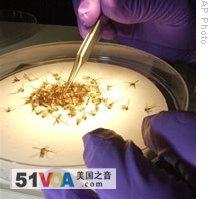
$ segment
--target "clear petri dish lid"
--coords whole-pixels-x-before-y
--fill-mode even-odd
[[[47,166],[69,167],[84,166],[82,155],[83,149],[82,136],[86,133],[91,130],[95,123],[94,119],[98,116],[97,127],[103,127],[113,129],[125,139],[132,139],[141,149],[145,148],[140,132],[141,126],[140,122],[145,116],[156,113],[162,110],[187,110],[189,98],[187,86],[179,73],[168,64],[162,60],[152,55],[136,49],[120,45],[108,43],[98,43],[95,47],[93,52],[87,64],[83,68],[80,74],[93,76],[102,85],[110,85],[114,88],[122,88],[126,91],[124,96],[126,104],[133,113],[120,110],[122,97],[116,98],[116,109],[113,107],[113,114],[106,110],[106,118],[102,115],[93,117],[88,115],[89,119],[78,125],[71,119],[70,126],[64,124],[69,121],[66,118],[58,124],[53,116],[47,120],[43,119],[38,115],[32,113],[30,106],[25,107],[21,105],[26,96],[19,88],[36,88],[31,83],[37,83],[40,76],[48,83],[48,76],[52,79],[54,74],[61,75],[64,80],[67,79],[81,42],[59,42],[40,45],[36,45],[11,52],[0,56],[0,82],[2,87],[1,103],[2,107],[1,116],[5,120],[4,125],[4,130],[1,136],[5,141],[1,149],[2,151],[0,159],[5,164],[5,168],[10,168],[14,166]],[[43,146],[46,150],[52,151],[48,153],[51,158],[40,158]],[[161,103],[156,104],[155,99],[158,95]],[[16,108],[14,103],[20,101],[20,106]],[[11,112],[7,110],[10,105],[14,108]],[[150,104],[153,110],[144,108]],[[114,96],[117,97],[117,92],[114,92]],[[20,113],[21,117],[16,114]],[[16,101],[16,93],[18,98]],[[90,121],[91,125],[87,125]],[[70,127],[74,127],[73,131]]]
[[[39,32],[40,27],[37,23],[37,20],[35,16],[27,12],[20,11],[16,10],[1,10],[0,8],[0,48],[6,47],[15,43],[19,42],[28,38],[35,34],[38,30]]]

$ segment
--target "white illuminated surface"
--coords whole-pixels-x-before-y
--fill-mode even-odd
[[[87,120],[83,121],[77,126],[74,118],[65,117],[61,123],[53,125],[56,117],[50,116],[45,119],[31,111],[31,104],[24,105],[26,97],[45,80],[53,82],[52,73],[58,73],[65,81],[68,77],[72,64],[68,62],[49,64],[29,69],[15,74],[17,78],[21,79],[19,82],[13,83],[14,75],[4,79],[0,82],[1,96],[1,109],[0,113],[1,127],[1,136],[0,157],[16,162],[20,162],[24,164],[40,165],[45,166],[72,166],[84,164],[83,157],[83,147],[82,136],[86,133],[99,127],[112,129],[119,134],[125,139],[133,140],[140,148],[144,148],[143,141],[141,135],[141,125],[143,118],[149,114],[144,110],[146,106],[154,106],[150,114],[156,113],[162,110],[168,109],[165,99],[156,86],[149,80],[140,74],[129,69],[108,64],[90,63],[86,63],[78,75],[77,80],[84,76],[90,76],[98,80],[101,86],[105,91],[106,85],[112,85],[112,89],[107,94],[116,102],[111,110],[102,107],[96,116],[87,115]],[[49,150],[53,150],[55,153],[49,153],[43,158],[39,158],[39,151],[31,147],[37,147],[41,148],[49,145]],[[39,78],[33,81],[29,81],[23,78],[23,74],[27,74],[31,79]],[[122,110],[120,105],[128,103],[129,110]],[[14,94],[20,86],[24,88],[24,92]],[[136,89],[127,82],[133,82],[139,80],[136,84]],[[4,110],[8,107],[15,108],[10,113]]]

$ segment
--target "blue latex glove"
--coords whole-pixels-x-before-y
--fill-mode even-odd
[[[166,173],[158,168],[143,156],[141,150],[131,141],[126,141],[114,132],[106,129],[98,129],[85,135],[83,139],[85,148],[84,157],[85,162],[88,168],[116,168],[117,174],[117,190],[97,190],[97,194],[92,191],[84,190],[43,190],[48,199],[53,199],[58,197],[53,194],[60,194],[58,198],[81,199],[93,199],[98,197],[101,199],[149,199],[165,199],[178,198],[187,199],[191,198],[191,194],[186,184],[177,181]],[[193,152],[195,147],[193,143],[195,139],[190,137],[195,136],[194,116],[179,112],[163,112],[156,115],[147,117],[144,121],[142,128],[144,137],[146,144],[159,154],[158,151],[163,149],[164,147],[170,151],[176,151],[174,147],[178,147],[177,151],[182,150],[180,153],[175,153],[180,160],[180,156],[193,164],[194,158]],[[180,134],[182,135],[182,144],[188,144],[192,142],[189,147],[193,147],[191,152],[185,147],[178,146]],[[165,140],[170,140],[171,137],[173,145],[169,145]],[[172,159],[175,157],[173,152],[171,158]],[[163,142],[159,137],[163,137]],[[170,158],[170,153],[166,153]],[[167,136],[169,132],[171,136]],[[190,138],[191,142],[187,142]],[[160,154],[164,156],[164,152]],[[189,154],[191,158],[187,158]],[[173,119],[177,119],[174,122]],[[175,131],[176,128],[179,131]],[[170,124],[172,125],[170,129]]]
[[[122,0],[73,0],[75,12],[76,12],[78,23],[78,27],[83,38],[86,35],[90,28],[96,21],[102,13],[107,18],[104,21],[104,28],[101,37],[104,39],[114,39],[120,43],[140,49],[144,50],[170,62],[176,63],[181,62],[195,62],[195,46],[196,42],[195,15],[195,0],[128,0],[130,1]]]

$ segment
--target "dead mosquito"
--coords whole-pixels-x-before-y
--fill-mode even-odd
[[[71,108],[69,112],[68,113],[69,118],[70,117],[74,117],[76,115],[76,111],[75,110]]]
[[[144,111],[148,114],[152,113],[154,108],[156,108],[156,106],[154,105],[150,106],[146,105],[146,108],[145,106]]]
[[[14,77],[14,78],[12,82],[13,83],[19,82],[21,80],[15,76]]]
[[[18,88],[16,92],[10,93],[12,94],[23,93],[24,92],[24,88],[23,87],[19,87],[21,88]]]
[[[47,110],[43,111],[41,113],[42,118],[44,118],[48,116],[50,112]]]
[[[47,154],[48,152],[55,153],[55,152],[49,149],[51,147],[48,146],[46,146],[42,148],[37,147],[33,147],[31,148],[40,150],[39,157],[40,158],[44,158]]]
[[[129,109],[130,99],[129,99],[126,104],[122,104],[121,107],[122,110],[128,110]]]
[[[13,110],[14,110],[14,109],[8,106],[7,108],[4,108],[5,112],[9,113],[10,112]]]
[[[114,105],[115,102],[106,102],[105,105],[108,109],[112,109]]]
[[[61,78],[61,76],[57,73],[52,73],[52,77],[53,76],[55,80],[59,81]]]
[[[87,116],[85,112],[84,111],[81,117],[82,120],[86,120],[87,118]]]
[[[137,82],[139,82],[139,80],[137,80],[133,82],[125,82],[129,84],[129,87],[137,88],[136,87]]]
[[[76,121],[76,124],[79,125],[81,123],[82,119],[80,118],[79,117]]]
[[[55,117],[55,120],[53,124],[54,126],[57,122],[58,125],[60,122],[64,122],[62,120],[62,114],[59,114],[59,115]]]
[[[92,115],[90,116],[95,116],[97,112],[95,110],[91,110],[88,114]]]
[[[106,87],[107,91],[110,91],[111,90],[113,86],[111,85],[107,85]]]

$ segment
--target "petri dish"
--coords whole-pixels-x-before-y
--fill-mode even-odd
[[[28,47],[5,54],[0,57],[0,84],[2,92],[1,99],[1,112],[0,116],[2,120],[0,158],[3,179],[9,178],[8,170],[12,168],[41,167],[84,167],[84,162],[82,157],[83,149],[82,136],[89,131],[99,127],[108,128],[114,130],[118,133],[125,139],[132,139],[143,151],[145,147],[141,136],[141,124],[142,120],[145,116],[157,113],[163,110],[187,110],[189,101],[188,90],[186,85],[180,74],[168,64],[162,60],[148,53],[132,48],[116,44],[106,43],[98,43],[95,47],[93,52],[89,60],[78,74],[78,79],[90,77],[96,80],[101,87],[101,92],[105,91],[112,96],[113,107],[109,108],[101,108],[98,114],[92,117],[89,111],[86,112],[87,118],[79,124],[75,120],[79,118],[69,118],[59,113],[59,114],[44,118],[34,113],[30,105],[24,103],[27,97],[45,81],[53,84],[56,80],[53,78],[60,76],[63,82],[67,80],[81,42],[59,42]],[[44,157],[41,157],[41,148],[49,149],[49,152],[44,153]],[[58,115],[62,115],[62,120],[56,121]],[[126,109],[122,108],[123,104],[129,107]],[[108,85],[111,91],[108,91]],[[23,88],[23,93],[20,88]]]
[[[29,13],[21,11],[15,10],[1,10],[0,8],[0,48],[6,47],[15,43],[19,42],[28,38],[35,34],[35,33],[39,31],[40,27],[41,26],[37,24],[37,20],[35,16]]]

